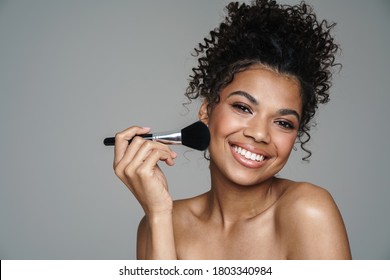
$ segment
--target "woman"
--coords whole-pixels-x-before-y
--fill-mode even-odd
[[[168,190],[168,184],[157,164],[160,160],[171,166],[177,154],[165,145],[135,137],[129,146],[127,140],[139,134],[148,133],[150,128],[133,126],[116,135],[114,166],[116,174],[133,193],[145,211],[145,216],[138,227],[137,258],[142,259],[351,259],[347,235],[340,213],[330,194],[325,190],[309,183],[296,182],[274,177],[286,163],[297,138],[309,158],[311,153],[304,146],[310,138],[309,125],[316,111],[318,104],[327,102],[334,57],[338,49],[329,32],[333,26],[324,21],[318,22],[310,7],[303,3],[295,6],[279,5],[273,1],[259,0],[251,4],[230,3],[227,7],[227,17],[195,50],[199,65],[194,69],[186,95],[190,100],[199,98],[203,100],[199,112],[199,119],[209,126],[211,137],[209,151],[211,186],[210,191],[193,198],[173,202]]]

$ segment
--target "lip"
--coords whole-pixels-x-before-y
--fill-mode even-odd
[[[245,167],[253,169],[259,168],[265,165],[271,156],[267,153],[258,149],[257,149],[250,145],[245,144],[233,143],[229,143],[230,148],[234,159],[239,163]],[[241,155],[235,152],[235,146],[240,147],[252,153],[263,155],[265,158],[261,161],[257,161],[248,159]]]

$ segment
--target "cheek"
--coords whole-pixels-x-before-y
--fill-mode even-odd
[[[227,106],[216,106],[210,115],[209,126],[211,137],[215,136],[219,136],[231,134],[239,129],[243,126],[243,122],[235,116]]]
[[[276,147],[277,145],[278,149],[278,150],[280,154],[283,154],[288,156],[291,152],[292,149],[296,141],[296,139],[297,135],[295,134],[288,135],[282,134],[277,134],[279,135],[274,136],[273,141]]]

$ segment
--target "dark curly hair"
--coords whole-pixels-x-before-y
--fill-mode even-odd
[[[341,64],[335,63],[335,55],[339,48],[330,33],[335,23],[330,24],[325,20],[319,22],[311,7],[303,2],[295,6],[277,4],[276,1],[264,0],[257,0],[249,4],[233,2],[226,6],[227,15],[219,27],[211,31],[208,37],[204,38],[204,43],[199,43],[193,55],[198,58],[198,66],[192,69],[192,74],[185,94],[190,101],[201,96],[208,101],[209,109],[219,102],[219,92],[232,81],[235,74],[246,69],[252,65],[259,64],[272,69],[277,72],[295,77],[300,83],[302,103],[302,113],[298,133],[298,142],[307,155],[302,159],[306,160],[313,154],[304,146],[310,139],[310,123],[316,112],[319,103],[323,104],[329,101],[329,89],[331,85],[332,68]]]

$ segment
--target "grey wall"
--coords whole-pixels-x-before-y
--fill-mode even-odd
[[[191,105],[189,114],[182,106],[188,76],[195,62],[190,54],[193,48],[221,19],[226,0],[114,1],[96,1],[2,0],[0,7],[0,259],[130,259],[135,257],[136,228],[142,212],[136,201],[112,172],[112,149],[102,146],[102,139],[133,124],[147,125],[157,130],[173,129],[189,124],[196,119],[197,104]],[[355,259],[390,259],[390,211],[389,137],[390,97],[388,91],[390,57],[389,50],[390,5],[388,0],[365,1],[361,0],[311,0],[320,17],[338,22],[337,38],[344,50],[340,59],[344,66],[340,74],[335,76],[331,103],[320,110],[311,145],[314,154],[309,164],[300,162],[301,152],[294,152],[289,163],[281,174],[292,179],[309,181],[325,187],[333,194],[345,219]],[[181,147],[174,147],[179,155],[174,168],[164,168],[170,183],[170,189],[174,198],[188,197],[206,191],[209,185],[207,163],[200,153]]]

